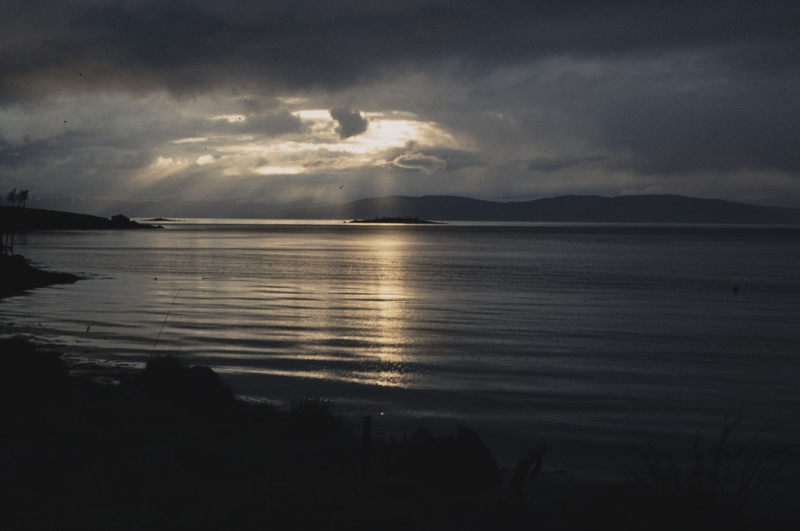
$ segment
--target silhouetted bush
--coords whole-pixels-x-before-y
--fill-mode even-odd
[[[530,450],[528,454],[517,463],[511,481],[512,490],[516,496],[521,497],[523,493],[523,487],[528,479],[537,477],[542,469],[544,456],[548,453],[546,445],[540,445],[538,448]]]
[[[691,464],[681,463],[670,450],[658,449],[650,443],[639,448],[648,475],[640,480],[642,484],[663,494],[685,493],[698,498],[713,499],[739,507],[748,502],[757,491],[782,471],[789,449],[780,446],[768,451],[759,450],[754,446],[764,430],[758,432],[737,445],[732,440],[732,434],[742,418],[724,419],[717,441],[704,449],[699,433],[694,438]]]
[[[206,410],[210,408],[231,408],[234,403],[234,395],[228,386],[221,382],[217,374],[208,367],[187,367],[175,358],[166,356],[161,356],[149,359],[143,372],[136,376],[131,382],[135,389],[144,393],[154,399],[166,400],[193,409]]]
[[[464,426],[459,426],[456,436],[433,437],[427,429],[419,429],[407,441],[386,443],[380,449],[383,469],[390,475],[411,480],[413,488],[441,490],[443,494],[457,495],[466,494],[478,494],[497,487],[500,482],[500,474],[495,458],[473,430]]]
[[[338,433],[344,429],[343,419],[334,412],[329,400],[322,397],[315,397],[308,396],[293,400],[290,404],[289,420],[290,426],[298,436],[327,436]]]

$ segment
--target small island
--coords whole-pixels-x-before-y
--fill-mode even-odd
[[[364,219],[354,219],[346,223],[376,223],[381,224],[385,223],[398,224],[441,224],[443,223],[421,219],[414,217],[376,217]]]

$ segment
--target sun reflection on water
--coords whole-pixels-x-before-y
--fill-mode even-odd
[[[394,232],[389,236],[382,236],[369,241],[370,253],[375,261],[376,270],[373,298],[376,306],[371,324],[378,337],[379,349],[373,354],[380,367],[358,375],[358,379],[373,385],[397,387],[410,387],[409,374],[405,371],[405,366],[408,362],[406,350],[407,336],[407,315],[406,304],[410,298],[406,283],[405,268],[409,242],[406,235]]]

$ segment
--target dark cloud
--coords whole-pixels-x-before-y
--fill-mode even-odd
[[[150,151],[139,148],[122,149],[111,146],[98,147],[94,149],[81,149],[72,144],[59,141],[59,139],[50,139],[43,141],[28,142],[21,144],[13,144],[0,140],[0,168],[19,170],[28,167],[38,168],[46,161],[59,161],[61,165],[68,165],[82,171],[81,163],[86,162],[96,168],[109,169],[129,170],[141,168],[151,162],[152,155]]]
[[[266,136],[275,136],[294,133],[300,133],[304,131],[304,126],[301,119],[285,110],[281,110],[267,114],[257,115],[247,120],[247,128],[251,131],[258,134]]]
[[[242,111],[249,115],[260,115],[277,110],[281,106],[280,101],[276,98],[263,98],[243,97],[236,100]]]
[[[343,139],[358,135],[366,131],[368,126],[368,120],[364,118],[358,110],[339,107],[330,110],[330,115],[338,124],[335,130],[339,136]]]
[[[44,147],[36,144],[32,144],[28,142],[16,145],[5,141],[0,140],[0,167],[5,167],[13,169],[20,166],[28,164],[38,159],[44,152]]]
[[[745,83],[715,82],[712,90],[701,88],[689,91],[673,87],[651,87],[658,92],[658,97],[648,96],[647,91],[629,89],[624,97],[610,99],[597,113],[600,134],[599,139],[607,148],[631,154],[632,170],[666,174],[694,171],[731,171],[744,168],[773,169],[800,172],[800,152],[796,148],[800,139],[800,99],[787,95],[786,90],[800,89],[799,80],[777,78],[768,81],[753,79]]]
[[[545,173],[552,172],[580,165],[606,161],[609,158],[605,156],[594,155],[578,157],[573,156],[557,157],[537,157],[528,161],[527,165],[527,169],[532,171]]]
[[[302,120],[285,109],[273,111],[256,113],[231,119],[224,117],[209,120],[203,132],[207,134],[236,134],[251,133],[263,136],[270,137],[293,133],[299,133],[305,130]]]
[[[789,58],[777,50],[798,49],[800,8],[797,2],[672,2],[655,6],[639,2],[463,2],[426,1],[361,3],[352,1],[240,2],[221,4],[209,1],[188,2],[139,1],[64,3],[7,2],[2,23],[6,51],[0,60],[1,90],[8,99],[42,89],[108,87],[148,90],[161,88],[193,93],[215,87],[255,84],[268,90],[316,87],[339,88],[405,68],[439,68],[443,62],[457,61],[472,72],[558,55],[593,56],[721,47],[735,43],[749,53],[728,56],[726,60],[756,56]]]
[[[171,142],[184,137],[249,136],[254,144],[277,136],[306,134],[309,126],[289,110],[330,109],[342,139],[365,132],[368,123],[360,112],[337,107],[343,101],[377,112],[402,111],[453,136],[446,146],[407,146],[384,157],[393,167],[410,169],[403,182],[447,182],[482,195],[502,177],[504,190],[547,186],[545,173],[566,169],[579,176],[568,191],[594,190],[593,186],[668,187],[672,183],[703,183],[706,196],[736,184],[742,190],[758,189],[759,178],[732,180],[731,175],[771,175],[770,187],[795,190],[800,184],[800,31],[800,2],[681,1],[656,4],[630,1],[516,2],[425,0],[358,2],[350,1],[273,0],[165,2],[150,0],[86,0],[78,3],[7,0],[0,5],[0,112],[4,112],[0,139],[0,180],[27,175],[75,175],[89,183],[99,168],[143,166],[157,156],[178,156]],[[108,94],[122,95],[103,109],[92,104]],[[63,111],[59,98],[88,98]],[[204,154],[186,143],[181,154],[187,159]],[[308,108],[286,105],[284,96],[310,102]],[[244,114],[242,121],[212,120],[212,116]],[[326,135],[307,134],[306,142],[325,142]],[[528,160],[531,153],[570,154]],[[14,109],[31,105],[31,120]],[[426,179],[426,172],[436,172],[439,179]],[[35,109],[44,100],[51,107]]]

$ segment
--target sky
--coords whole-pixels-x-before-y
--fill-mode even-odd
[[[370,196],[446,194],[501,201],[516,201],[567,194],[679,194],[800,208],[800,1],[575,2],[290,0],[218,2],[204,1],[61,1],[5,0],[0,7],[0,190],[29,189],[32,207],[38,201],[92,200],[99,207],[121,201],[232,201],[279,205],[344,202]]]

